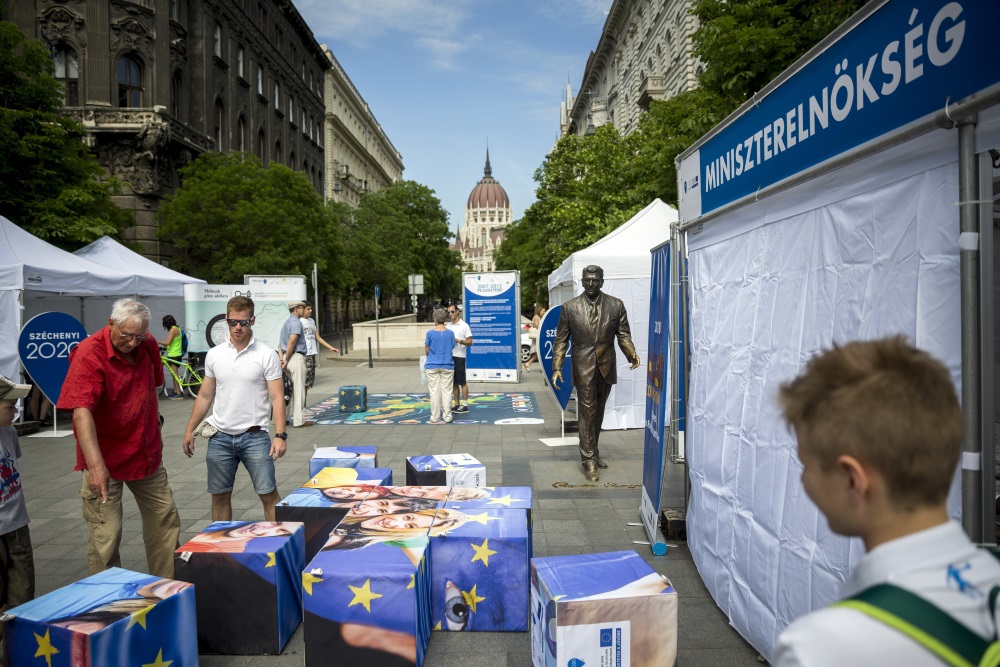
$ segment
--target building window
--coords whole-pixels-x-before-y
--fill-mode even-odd
[[[247,135],[247,129],[246,122],[243,116],[241,115],[238,120],[237,132],[238,150],[241,152],[247,152],[247,147],[246,143]]]
[[[214,118],[214,136],[217,150],[223,152],[225,148],[223,142],[225,134],[225,109],[221,100],[216,100]]]
[[[77,52],[68,46],[63,45],[58,47],[54,54],[55,68],[55,78],[62,84],[64,92],[64,105],[70,107],[79,106],[78,65]]]
[[[302,130],[305,133],[307,129],[307,115],[305,109],[303,109],[302,112],[302,120],[301,124]]]
[[[244,47],[240,45],[237,51],[237,72],[238,76],[245,79],[246,78],[245,71],[245,52]]]
[[[169,0],[168,10],[169,18],[172,20],[179,22],[180,20],[179,8],[179,4],[178,0]]]
[[[293,169],[296,162],[294,150],[290,153],[288,165],[289,164]]]
[[[276,141],[274,148],[273,161],[277,163],[282,163],[282,154],[281,145],[280,141]]]
[[[220,22],[216,22],[214,26],[213,37],[213,54],[218,58],[222,59],[222,27]]]
[[[294,101],[293,96],[290,95],[288,101],[288,111],[289,120],[292,124],[295,122],[294,109]]]
[[[183,106],[183,78],[181,70],[178,70],[173,73],[171,80],[170,99],[170,106],[171,114],[176,118],[180,120],[185,120],[184,115],[182,112]]]
[[[262,64],[258,64],[257,71],[257,93],[262,96],[264,92],[264,69]]]
[[[265,133],[263,129],[261,129],[258,134],[257,156],[261,161],[263,163],[265,159],[265,155],[266,137]]]
[[[118,58],[118,93],[119,107],[128,108],[138,108],[142,106],[143,89],[142,78],[143,70],[142,65],[138,59],[130,55],[125,55]]]
[[[281,107],[280,98],[280,84],[276,81],[274,84],[274,108],[279,111]]]

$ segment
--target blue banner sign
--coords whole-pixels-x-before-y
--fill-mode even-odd
[[[641,517],[655,554],[661,555],[667,551],[662,533],[659,529],[659,514],[662,492],[662,476],[665,453],[665,426],[670,414],[671,389],[669,367],[669,337],[668,333],[670,274],[670,245],[664,244],[652,251],[652,260],[648,346],[647,380],[642,491],[640,510]]]
[[[573,389],[572,376],[572,338],[571,340],[561,370],[563,380],[559,389],[555,389],[552,384],[553,364],[553,352],[558,322],[562,308],[560,304],[547,310],[541,322],[538,339],[539,359],[548,382],[549,387],[562,409],[566,410]]]
[[[1000,22],[1000,3],[993,0],[889,0],[834,43],[790,74],[782,84],[755,102],[696,150],[683,156],[679,173],[682,219],[688,221],[740,199],[924,117],[943,110],[949,105],[1000,83],[1000,69],[996,55],[996,29]]]
[[[463,273],[463,317],[472,330],[473,345],[467,349],[467,378],[472,381],[517,382],[520,361],[519,322],[519,281],[517,272]]]
[[[81,323],[70,315],[59,312],[46,312],[35,316],[24,325],[19,338],[18,349],[22,365],[43,393],[53,404],[57,403],[69,366],[69,352],[87,337],[86,331]]]

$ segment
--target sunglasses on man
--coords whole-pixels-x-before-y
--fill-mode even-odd
[[[253,318],[248,319],[228,319],[226,320],[230,328],[234,328],[238,325],[244,327],[244,328],[249,326],[253,320]]]

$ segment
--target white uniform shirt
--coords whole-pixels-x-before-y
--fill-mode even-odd
[[[303,334],[306,344],[306,356],[312,356],[317,354],[318,352],[316,337],[316,326],[313,318],[300,318],[303,329]]]
[[[956,522],[948,523],[880,545],[863,558],[845,585],[844,598],[849,597],[876,584],[891,583],[923,597],[984,638],[991,639],[995,628],[987,609],[987,597],[992,586],[1000,584],[1000,562],[991,554],[973,545]],[[775,667],[882,667],[896,665],[938,667],[944,663],[908,636],[856,610],[845,608],[825,608],[799,618],[782,632],[772,653],[771,664]]]
[[[282,372],[277,352],[252,337],[247,347],[239,353],[229,340],[207,351],[205,363],[205,376],[215,378],[216,388],[212,415],[207,420],[222,432],[232,435],[241,433],[256,425],[267,431],[269,424],[271,405],[267,389],[267,381],[282,378]]]
[[[455,333],[456,340],[466,340],[472,336],[472,332],[470,327],[465,321],[460,318],[457,322],[453,323],[449,322],[445,327]],[[452,352],[452,357],[457,357],[466,358],[467,346],[456,342]]]

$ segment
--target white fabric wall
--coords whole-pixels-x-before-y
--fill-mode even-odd
[[[780,384],[796,376],[813,354],[833,343],[901,333],[945,362],[960,383],[960,327],[956,139],[956,133],[941,131],[910,145],[875,156],[810,183],[707,225],[708,236],[690,238],[691,364],[687,430],[692,491],[687,517],[688,545],[706,585],[735,628],[766,657],[782,629],[795,618],[834,601],[864,549],[858,541],[835,536],[802,489],[794,439],[782,421],[775,398]],[[954,514],[958,509],[958,484],[953,485],[950,503]]]

